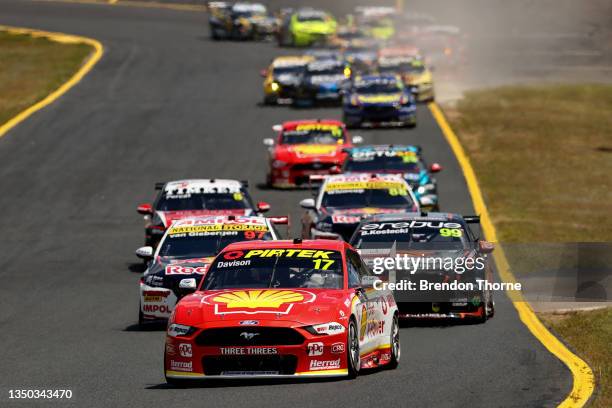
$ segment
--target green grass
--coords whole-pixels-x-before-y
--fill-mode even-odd
[[[452,109],[444,109],[452,126],[457,133],[472,162],[501,242],[549,242],[610,241],[612,236],[612,96],[612,85],[551,85],[547,86],[513,86],[470,92]]]
[[[63,84],[77,71],[91,51],[91,47],[83,44],[61,44],[42,38],[34,38],[28,35],[15,35],[0,31],[0,124],[2,124],[26,108],[39,101]]]
[[[534,271],[559,268],[562,261],[565,267],[575,267],[576,260],[564,255],[562,242],[612,242],[612,85],[583,84],[579,85],[514,86],[470,92],[454,107],[446,107],[445,113],[470,158],[500,240],[503,245],[513,271],[519,278]],[[612,407],[612,391],[609,377],[612,360],[612,307],[604,310],[571,313],[563,315],[538,313],[539,317],[593,368],[597,383],[595,407]]]
[[[612,308],[600,310],[579,312],[560,315],[548,314],[540,314],[540,318],[581,356],[585,359],[596,375],[596,392],[592,407],[612,407],[612,383],[610,379],[612,368]]]

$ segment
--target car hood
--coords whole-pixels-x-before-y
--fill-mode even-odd
[[[346,146],[342,145],[324,145],[302,144],[296,145],[281,145],[276,148],[276,159],[290,162],[319,160],[322,161],[336,161],[342,157],[342,149]]]
[[[224,210],[196,210],[174,211],[157,211],[157,214],[163,223],[165,227],[168,227],[172,222],[183,219],[191,217],[199,216],[218,215],[251,215],[252,211],[251,209],[228,209]]]
[[[307,325],[337,321],[350,303],[349,294],[345,291],[338,289],[270,289],[246,289],[197,292],[181,300],[181,310],[177,310],[177,321],[183,317],[187,318],[192,325],[221,320],[228,325],[239,325],[239,321],[256,321],[263,325],[267,321],[289,321]]]

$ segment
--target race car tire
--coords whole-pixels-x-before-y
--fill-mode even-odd
[[[138,322],[138,326],[142,328],[145,324],[144,314],[143,314],[142,310],[142,306],[143,305],[139,304]]]
[[[391,354],[391,358],[388,364],[387,363],[387,368],[394,369],[398,367],[401,355],[400,335],[399,326],[399,321],[398,316],[399,315],[395,314],[393,319],[390,336]]]
[[[347,340],[347,356],[348,374],[349,378],[356,378],[359,374],[360,369],[361,365],[360,353],[359,340],[359,335],[357,325],[355,319],[351,318],[348,329]]]

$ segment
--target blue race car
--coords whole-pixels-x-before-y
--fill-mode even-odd
[[[344,149],[348,154],[342,170],[346,173],[383,173],[390,174],[401,173],[410,186],[423,211],[439,211],[438,203],[437,180],[431,175],[442,170],[442,165],[433,162],[429,167],[424,160],[421,148],[417,146],[405,145],[369,145]]]
[[[343,61],[335,59],[316,60],[307,65],[301,80],[294,99],[294,105],[299,106],[311,106],[320,103],[330,103],[339,105],[342,99],[341,90],[347,79],[345,71],[346,66]]]
[[[373,126],[383,125],[392,126],[407,126],[412,127],[416,126],[416,104],[410,89],[406,87],[400,77],[395,75],[365,75],[363,76],[356,76],[345,93],[343,100],[343,120],[350,129],[368,125]]]

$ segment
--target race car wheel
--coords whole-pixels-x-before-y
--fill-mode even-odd
[[[144,316],[142,310],[141,304],[139,304],[138,322],[138,325],[141,327],[145,325],[145,321]]]
[[[391,359],[387,366],[390,369],[394,369],[398,366],[400,359],[401,354],[400,337],[399,324],[398,315],[396,314],[393,319],[390,336],[391,354]]]
[[[358,376],[360,369],[361,364],[360,355],[359,336],[356,321],[352,318],[349,323],[348,333],[347,338],[347,360],[348,366],[349,378],[354,378]]]

